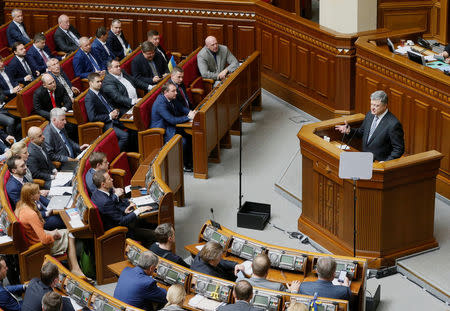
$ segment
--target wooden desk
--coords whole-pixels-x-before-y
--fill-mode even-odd
[[[138,129],[135,123],[134,122],[133,114],[125,114],[121,116],[120,121],[124,126],[125,127],[132,130],[137,131]]]
[[[134,267],[132,263],[130,261],[126,260],[119,262],[111,264],[110,264],[107,266],[109,270],[111,270],[115,275],[119,277],[122,271],[127,267]]]

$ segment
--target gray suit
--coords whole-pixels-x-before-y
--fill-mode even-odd
[[[240,300],[241,301],[236,301],[236,303],[232,304],[227,304],[229,305],[222,306],[217,309],[219,311],[260,311],[263,309],[251,306],[248,302]]]
[[[285,291],[286,289],[285,285],[281,283],[275,282],[270,281],[266,279],[252,277],[250,278],[241,278],[238,273],[238,279],[235,281],[237,282],[241,280],[245,280],[249,282],[253,287],[258,287],[265,288],[278,291]]]
[[[227,68],[230,73],[234,71],[239,67],[239,63],[235,56],[231,53],[227,47],[223,45],[219,45],[219,48],[215,59],[212,53],[206,46],[197,54],[197,58],[198,66],[201,76],[208,79],[218,80],[218,74],[226,68]],[[225,65],[228,64],[228,67]]]

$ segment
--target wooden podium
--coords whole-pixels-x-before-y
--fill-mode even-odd
[[[356,184],[357,205],[356,210],[356,226],[357,230],[356,247],[356,256],[367,258],[369,267],[377,268],[394,265],[395,259],[414,253],[437,247],[439,243],[433,238],[436,180],[442,154],[433,150],[381,163],[375,162],[373,166],[373,175],[371,180],[359,180]],[[335,124],[343,124],[345,119],[353,127],[358,127],[364,119],[363,113],[334,119],[303,126],[297,135],[300,141],[302,156],[302,213],[298,221],[298,229],[334,254],[352,256],[353,252],[353,181],[340,179],[338,175],[339,171],[340,143],[343,135],[334,129]],[[351,150],[360,151],[361,141],[354,137],[350,142]],[[330,143],[323,139],[324,135],[330,137]]]

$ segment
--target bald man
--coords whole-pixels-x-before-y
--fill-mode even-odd
[[[76,50],[79,46],[79,42],[80,34],[70,23],[69,17],[64,14],[58,17],[58,23],[59,27],[56,30],[54,34],[54,40],[57,51],[61,51],[66,53],[70,53]]]
[[[49,74],[42,74],[42,86],[36,90],[33,96],[33,104],[35,112],[43,117],[49,121],[50,115],[50,110],[56,107],[61,108],[65,111],[72,110],[72,102],[69,96],[66,91],[62,85],[57,85],[54,78]]]
[[[27,165],[31,172],[33,179],[43,179],[45,182],[44,189],[50,189],[51,181],[55,178],[57,171],[55,167],[51,161],[44,144],[45,138],[41,129],[38,127],[32,126],[28,131],[28,136],[30,139],[30,143],[28,147],[29,156],[27,161]]]
[[[90,73],[97,72],[104,76],[105,72],[101,70],[101,61],[96,58],[91,52],[91,43],[88,37],[81,37],[79,41],[80,47],[74,56],[73,61],[73,65],[74,71],[76,76],[78,76],[83,79],[87,78]]]
[[[198,63],[198,67],[202,77],[219,81],[223,81],[229,73],[234,71],[239,67],[239,63],[235,56],[231,53],[227,47],[223,45],[219,45],[216,38],[212,36],[208,36],[205,40],[205,45],[202,49],[197,56]]]

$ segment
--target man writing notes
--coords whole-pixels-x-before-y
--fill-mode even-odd
[[[221,81],[225,79],[228,74],[236,70],[239,65],[238,61],[235,56],[231,53],[227,47],[223,45],[219,45],[216,38],[212,36],[208,36],[205,40],[205,45],[202,49],[197,56],[198,66],[200,73],[203,78],[212,79],[217,81]]]
[[[359,128],[355,129],[350,128],[346,121],[344,125],[338,125],[334,128],[344,134],[350,134],[351,139],[354,135],[362,139],[362,151],[367,152],[371,152],[374,156],[374,160],[381,161],[387,161],[401,157],[404,152],[404,134],[402,126],[399,120],[387,109],[388,99],[387,94],[383,91],[377,91],[371,94],[371,110],[367,114],[362,124]]]

